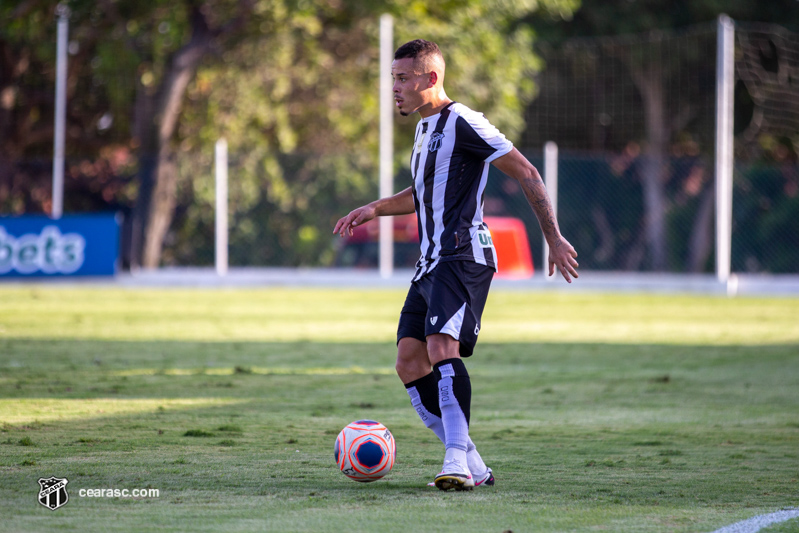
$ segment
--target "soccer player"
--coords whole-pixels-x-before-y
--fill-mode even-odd
[[[485,465],[469,436],[471,385],[462,357],[471,357],[481,326],[481,317],[496,265],[496,253],[487,227],[483,220],[483,197],[490,163],[518,181],[537,218],[550,248],[549,271],[551,276],[556,266],[568,282],[578,277],[575,249],[561,236],[553,209],[537,169],[482,115],[449,98],[444,89],[445,61],[437,44],[420,39],[408,42],[396,50],[392,66],[393,92],[397,109],[404,116],[418,112],[421,118],[417,126],[411,160],[412,186],[390,197],[380,199],[358,208],[338,220],[333,233],[352,235],[352,229],[378,216],[417,213],[421,255],[399,319],[396,369],[420,418],[445,444],[445,456],[442,470],[433,482],[440,490],[469,490],[478,485],[494,485],[493,471]]]

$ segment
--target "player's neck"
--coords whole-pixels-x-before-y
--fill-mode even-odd
[[[442,88],[439,93],[433,96],[433,97],[429,103],[421,107],[418,111],[420,115],[423,119],[438,114],[448,105],[453,101],[448,97]]]

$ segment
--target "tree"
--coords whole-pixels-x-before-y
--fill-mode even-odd
[[[165,1],[141,3],[129,2],[74,0],[67,3],[71,11],[68,134],[69,152],[74,155],[94,152],[127,136],[129,146],[137,152],[138,182],[134,211],[131,258],[134,264],[157,266],[163,239],[174,209],[175,165],[172,142],[179,120],[186,89],[203,59],[225,46],[225,41],[241,30],[253,6],[248,1],[202,3],[189,0],[177,4]],[[3,4],[3,19],[14,21],[4,31],[0,43],[11,74],[0,82],[7,97],[5,109],[15,111],[0,117],[0,125],[8,134],[1,150],[10,160],[46,154],[52,134],[52,94],[26,85],[46,86],[53,82],[54,46],[54,5],[49,2],[29,0],[13,7]],[[92,126],[100,121],[98,115],[115,122],[115,135],[100,137]],[[34,62],[42,67],[44,80],[30,79],[28,64]],[[24,95],[25,88],[35,90],[42,101],[11,97],[19,93]],[[12,163],[3,166],[7,174],[14,174]]]
[[[123,27],[127,32],[125,44],[141,61],[160,61],[160,72],[145,71],[139,79],[134,114],[134,143],[139,146],[139,188],[133,215],[130,263],[150,268],[159,266],[164,238],[170,225],[174,211],[177,182],[177,170],[173,142],[180,118],[186,91],[202,61],[210,54],[224,48],[225,41],[242,30],[254,7],[248,0],[240,0],[234,7],[225,2],[208,2],[203,4],[194,0],[188,0],[176,6],[173,2],[145,5],[143,13],[141,4],[129,3],[119,6],[110,0],[103,0],[101,4],[117,30]],[[158,53],[159,40],[150,38],[136,39],[145,32],[168,34],[173,24],[181,27],[182,43],[166,53]]]

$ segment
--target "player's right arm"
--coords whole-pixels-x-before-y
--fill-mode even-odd
[[[550,249],[549,264],[549,274],[553,276],[556,266],[567,282],[571,283],[571,275],[575,278],[579,277],[577,272],[578,262],[576,261],[577,253],[569,242],[562,236],[555,216],[553,207],[545,186],[537,170],[517,149],[513,148],[510,152],[492,161],[497,168],[518,181],[525,195],[539,222]]]
[[[411,214],[415,212],[415,208],[411,186],[392,196],[376,200],[364,206],[358,208],[352,211],[347,215],[338,220],[335,226],[333,234],[338,233],[344,238],[346,232],[351,236],[353,233],[353,228],[362,224],[378,216],[385,216]]]

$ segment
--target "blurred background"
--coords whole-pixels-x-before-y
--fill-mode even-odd
[[[59,4],[36,0],[0,0],[0,216],[51,214],[56,70],[56,38],[59,13],[69,21],[63,213],[121,213],[120,263],[123,269],[214,265],[214,146],[223,137],[229,149],[229,262],[231,266],[377,266],[377,243],[371,236],[345,242],[330,234],[337,218],[378,196],[378,112],[380,76],[379,55],[379,18],[387,12],[394,18],[394,47],[417,37],[440,44],[447,61],[447,95],[485,114],[540,169],[546,141],[559,146],[558,210],[562,232],[579,251],[582,270],[714,273],[714,168],[717,18],[723,11],[735,21],[734,153],[732,271],[742,273],[798,273],[799,267],[799,2],[795,0],[607,0],[599,2],[572,0],[450,0],[441,2],[358,0],[160,0],[76,0]],[[535,266],[540,270],[542,242],[537,222],[516,183],[493,169],[485,200],[485,215],[523,220]],[[410,185],[409,156],[416,117],[396,117],[394,129],[394,185],[398,191]],[[412,224],[408,233],[399,228],[394,257],[397,267],[412,266],[418,256]]]

